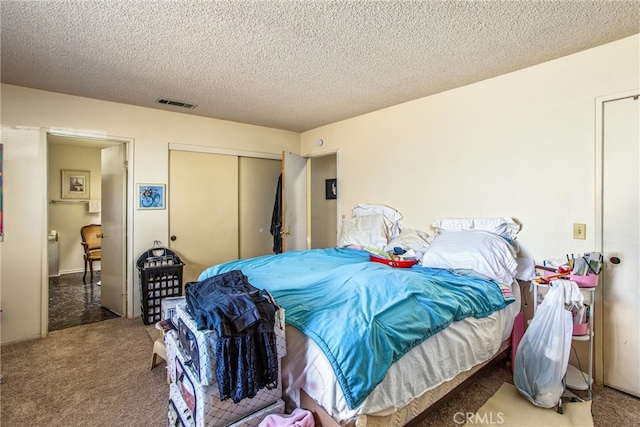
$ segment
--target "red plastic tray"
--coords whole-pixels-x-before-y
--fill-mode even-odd
[[[395,260],[383,258],[372,255],[370,255],[370,261],[376,262],[390,266],[396,268],[409,268],[418,263],[418,260]]]

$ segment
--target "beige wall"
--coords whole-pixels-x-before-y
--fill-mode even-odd
[[[438,217],[512,216],[524,225],[519,237],[523,255],[535,258],[562,257],[566,253],[594,250],[595,193],[594,114],[595,98],[639,88],[640,34],[613,43],[513,73],[340,122],[299,134],[271,129],[99,101],[12,86],[2,85],[2,124],[9,127],[62,128],[134,139],[134,156],[132,168],[134,182],[167,182],[167,143],[191,144],[278,154],[284,150],[312,157],[320,151],[340,152],[339,214],[350,216],[352,207],[359,203],[383,203],[396,208],[405,216],[404,226],[429,232],[431,222]],[[6,238],[2,250],[2,342],[38,336],[41,330],[25,318],[40,316],[40,272],[22,273],[34,268],[33,257],[39,253],[37,243],[23,260],[8,246],[16,244],[17,206],[29,206],[31,210],[18,218],[37,223],[46,208],[44,189],[36,184],[44,179],[36,168],[43,166],[43,153],[36,151],[26,160],[14,160],[8,155],[18,147],[16,132],[3,130],[3,142],[10,144],[5,157]],[[133,260],[157,239],[167,243],[168,217],[167,211],[133,212]],[[19,167],[29,168],[29,193],[16,188],[7,177],[19,174]],[[572,223],[587,223],[587,240],[572,240]],[[42,235],[41,246],[46,247],[45,225],[40,224],[40,230],[23,230],[25,236]],[[318,139],[325,141],[321,149],[315,145]],[[132,297],[137,308],[138,295]],[[46,257],[44,248],[38,258]]]
[[[595,163],[595,101],[597,97],[631,90],[640,87],[640,34],[607,45],[481,82],[315,129],[302,134],[302,155],[309,156],[320,150],[340,150],[340,214],[350,217],[352,207],[359,203],[383,203],[398,209],[404,216],[403,226],[433,233],[430,227],[433,220],[442,217],[478,217],[511,216],[524,225],[518,238],[523,254],[539,261],[547,257],[562,257],[566,254],[594,250]],[[573,240],[572,223],[586,223],[587,240]],[[315,144],[321,138],[325,144],[320,148]]]
[[[283,150],[299,153],[299,134],[291,132],[231,122],[65,95],[3,84],[1,88],[2,142],[6,144],[4,194],[6,236],[2,244],[0,306],[3,310],[1,341],[6,342],[36,337],[46,330],[46,320],[41,317],[44,297],[42,283],[46,283],[46,211],[48,207],[46,177],[46,130],[53,129],[100,135],[131,141],[129,169],[131,175],[129,192],[133,190],[131,183],[168,183],[168,147],[170,143],[208,147],[236,152],[265,153],[278,156]],[[134,263],[137,257],[157,240],[168,243],[168,210],[140,211],[132,209],[129,217],[132,245],[128,258],[129,301],[135,312],[128,312],[129,316],[139,316],[138,278]],[[17,177],[26,179],[24,184]]]
[[[439,217],[513,217],[524,226],[518,237],[522,256],[534,258],[538,263],[547,258],[562,258],[568,253],[579,253],[596,250],[595,224],[596,220],[595,117],[596,98],[640,89],[640,34],[610,44],[485,81],[322,127],[302,134],[302,156],[312,156],[318,149],[315,141],[323,139],[322,150],[340,150],[340,214],[350,218],[352,207],[359,203],[383,203],[398,209],[404,216],[403,226],[432,233],[431,223]],[[586,223],[586,240],[573,240],[572,223]],[[589,349],[584,342],[576,345],[584,370]],[[602,331],[596,329],[596,349],[601,338]],[[620,191],[630,191],[629,186],[620,185]],[[530,317],[532,312],[530,303],[525,311]],[[601,353],[596,352],[596,367]],[[533,300],[527,292],[528,303]]]
[[[89,213],[88,203],[80,203],[76,202],[66,203],[48,203],[48,225],[47,230],[56,230],[59,234],[59,269],[62,274],[84,270],[83,257],[83,250],[81,245],[80,228],[85,225],[95,223],[100,225],[101,217],[100,213]],[[48,193],[47,200],[61,201],[61,170],[89,170],[91,179],[90,195],[91,199],[101,200],[101,149],[92,147],[58,144],[49,144],[48,159]],[[100,269],[99,263],[95,263],[94,268]]]

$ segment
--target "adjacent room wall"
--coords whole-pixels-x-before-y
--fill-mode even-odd
[[[267,153],[272,157],[284,151],[299,153],[300,137],[297,133],[243,124],[96,100],[3,84],[1,88],[2,125],[3,129],[2,141],[5,145],[4,172],[5,239],[2,243],[0,306],[3,310],[1,342],[40,337],[45,320],[41,318],[43,297],[41,284],[46,273],[41,266],[46,260],[47,226],[43,219],[48,208],[46,176],[46,129],[63,130],[133,141],[133,158],[128,160],[134,183],[168,183],[168,147],[170,143],[210,147],[237,152]],[[133,249],[129,255],[129,298],[135,311],[127,314],[138,317],[140,311],[138,281],[135,260],[157,240],[168,244],[168,209],[149,211],[132,211]],[[21,134],[27,134],[28,143],[22,143]],[[19,180],[23,175],[27,179],[25,184]]]
[[[311,236],[311,248],[323,248],[334,247],[337,243],[337,199],[326,199],[326,179],[337,179],[337,158],[336,154],[324,155],[326,156],[315,157],[311,159],[311,212],[311,228],[310,232]]]
[[[101,223],[101,214],[89,212],[88,203],[84,202],[66,201],[61,199],[61,170],[86,170],[90,172],[90,199],[101,200],[101,148],[73,145],[49,144],[48,167],[48,230],[57,230],[59,238],[59,270],[61,274],[84,271],[83,250],[81,245],[80,228],[85,225]],[[94,268],[99,269],[101,264],[95,263]]]

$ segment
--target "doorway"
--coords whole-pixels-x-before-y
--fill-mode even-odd
[[[337,154],[334,153],[330,154],[311,158],[310,163],[310,205],[311,213],[310,236],[311,248],[324,248],[335,247],[337,243],[337,206],[338,198],[337,165]]]
[[[119,141],[47,133],[47,202],[48,265],[49,273],[47,288],[48,308],[47,315],[49,332],[83,324],[92,323],[118,317],[126,312],[123,305],[116,304],[115,308],[105,308],[105,273],[105,260],[94,262],[93,281],[89,270],[85,273],[84,252],[81,244],[80,227],[90,224],[103,224],[105,217],[103,206],[126,205],[126,171],[123,172],[125,184],[122,191],[105,195],[103,184],[104,157],[103,150],[114,148],[124,157],[120,163],[123,167],[126,157],[126,144]],[[84,182],[82,194],[70,195],[64,191],[64,181],[70,176],[80,176]],[[123,277],[107,278],[108,283],[126,284],[126,269],[117,267],[124,262],[114,263],[108,260],[107,264],[116,266],[108,269]],[[122,300],[125,289],[116,289],[117,297]],[[126,223],[126,208],[118,221]],[[113,197],[121,199],[114,203]]]

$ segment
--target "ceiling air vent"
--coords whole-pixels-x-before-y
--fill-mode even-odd
[[[197,107],[197,105],[178,101],[166,99],[161,98],[156,101],[157,103],[186,108],[191,109],[193,109]]]

